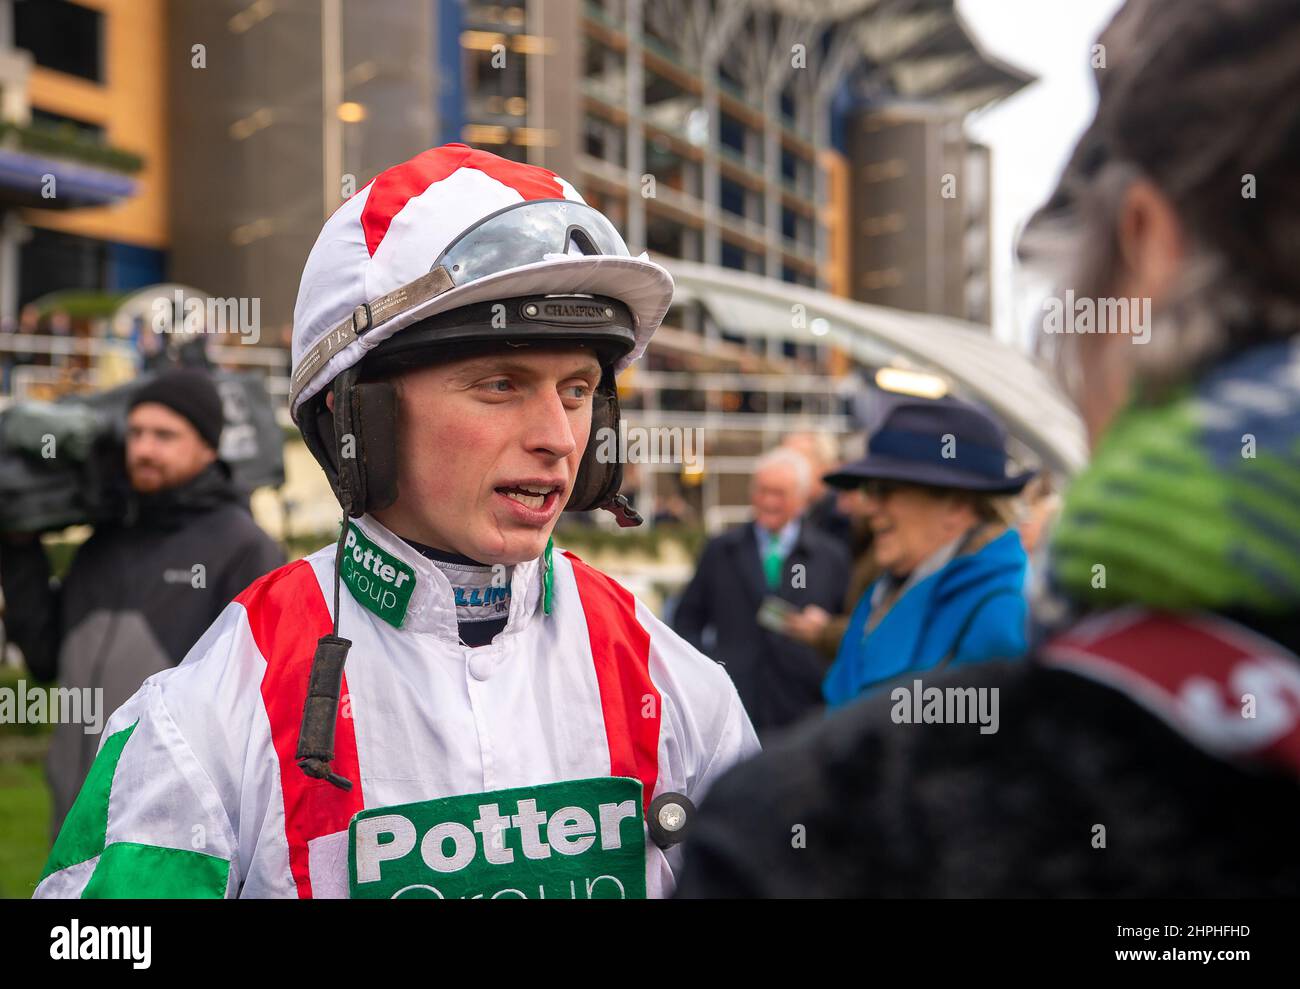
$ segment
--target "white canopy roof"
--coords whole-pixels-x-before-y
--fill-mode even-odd
[[[742,336],[774,336],[784,340],[831,345],[847,351],[854,359],[868,366],[900,365],[937,373],[951,380],[958,395],[975,400],[999,415],[1009,432],[1035,452],[1047,468],[1071,475],[1088,459],[1085,432],[1077,412],[1047,374],[1025,354],[991,337],[987,328],[961,320],[870,305],[754,274],[662,257],[677,283],[673,303],[699,301],[726,331]],[[811,328],[819,317],[829,324],[824,335],[814,335]],[[794,320],[796,313],[802,317],[799,330]],[[803,304],[803,313],[791,308]]]

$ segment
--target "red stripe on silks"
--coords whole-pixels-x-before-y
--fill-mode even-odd
[[[1038,661],[1082,675],[1120,692],[1153,713],[1202,750],[1226,759],[1260,762],[1300,778],[1300,675],[1294,657],[1275,642],[1217,616],[1161,613],[1138,609],[1094,616],[1046,643],[1039,651]],[[1252,694],[1268,705],[1268,717],[1243,716],[1243,703]]]
[[[612,776],[639,778],[643,784],[643,799],[647,815],[657,780],[659,739],[661,720],[661,695],[649,676],[650,635],[636,618],[636,603],[631,593],[566,550],[564,554],[571,562],[587,625],[610,755]]]
[[[1209,682],[1219,682],[1223,668],[1252,657],[1258,649],[1232,635],[1228,627],[1204,621],[1198,623],[1177,615],[1135,611],[1131,620],[1122,621],[1112,617],[1083,622],[1051,640],[1051,654],[1071,652],[1134,671],[1166,694],[1176,695],[1190,677],[1200,677]]]
[[[303,559],[263,576],[234,599],[244,606],[257,648],[266,661],[261,691],[279,764],[290,868],[300,899],[313,897],[308,864],[308,841],[346,829],[353,815],[364,808],[353,719],[343,717],[342,703],[336,721],[334,771],[353,782],[352,790],[344,791],[323,780],[308,777],[296,764],[295,756],[306,699],[310,669],[318,638],[332,631],[332,621],[312,566]],[[349,696],[346,675],[341,686],[341,699]]]
[[[460,168],[477,169],[518,192],[525,200],[566,198],[555,173],[541,167],[510,161],[489,153],[460,144],[450,144],[426,151],[402,164],[389,168],[376,177],[361,216],[368,251],[372,257],[388,230],[393,218],[411,199],[424,193],[430,185],[443,180]]]

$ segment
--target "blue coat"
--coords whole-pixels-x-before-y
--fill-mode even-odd
[[[865,631],[875,584],[868,588],[854,610],[834,662],[823,683],[823,695],[830,707],[845,705],[870,688],[909,672],[931,669],[951,654],[948,665],[1021,657],[1026,651],[1027,606],[1024,594],[1027,558],[1015,531],[1008,531],[974,553],[956,556],[948,564],[904,593],[870,634]]]

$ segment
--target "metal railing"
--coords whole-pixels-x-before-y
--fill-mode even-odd
[[[46,334],[0,333],[0,368],[5,369],[6,387],[0,398],[0,409],[21,398],[34,397],[42,386],[53,393],[76,390],[97,390],[120,384],[142,372],[146,355],[126,339],[114,337],[61,336]],[[259,370],[264,373],[266,386],[281,421],[288,423],[287,401],[289,392],[290,353],[284,348],[253,345],[223,345],[208,343],[203,352],[214,366],[235,370]],[[14,362],[16,355],[45,357],[47,361],[39,364]],[[130,374],[122,376],[123,364],[129,365]]]

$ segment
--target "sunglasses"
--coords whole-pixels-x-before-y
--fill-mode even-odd
[[[910,491],[925,492],[937,495],[946,493],[946,489],[920,484],[882,479],[869,479],[860,484],[860,489],[864,494],[877,500],[884,500],[900,491]]]
[[[878,500],[886,499],[905,486],[898,482],[879,479],[870,479],[863,482],[860,488],[863,493],[872,498]]]

